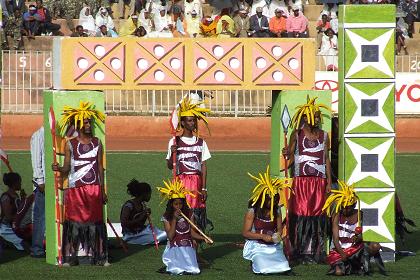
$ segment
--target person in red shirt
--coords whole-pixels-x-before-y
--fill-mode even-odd
[[[58,36],[63,34],[59,31],[61,27],[59,24],[52,23],[52,18],[48,9],[43,6],[43,1],[41,0],[37,0],[36,2],[37,14],[39,15],[40,19],[40,26],[41,34],[45,34]]]
[[[317,34],[317,44],[319,50],[321,47],[322,37],[327,29],[331,28],[331,27],[328,16],[327,14],[322,14],[321,20],[318,20],[316,29],[318,33]]]
[[[273,36],[274,37],[287,37],[286,24],[286,17],[284,14],[283,10],[279,8],[278,7],[275,11],[275,17],[272,17],[269,22],[269,29]]]

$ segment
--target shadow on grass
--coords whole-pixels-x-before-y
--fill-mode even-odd
[[[420,231],[418,230],[416,231],[415,231],[410,234],[406,234],[405,236],[405,240],[404,245],[400,240],[398,236],[397,238],[397,242],[396,247],[397,245],[397,251],[411,251],[417,253],[415,254],[419,254],[420,250],[420,244],[419,239],[420,241]],[[405,258],[410,256],[397,256],[397,260],[398,260]]]
[[[109,261],[112,263],[116,263],[121,261],[131,256],[149,248],[151,246],[146,246],[130,244],[127,244],[128,250],[126,253],[116,239],[111,239],[109,242]],[[159,247],[164,246],[166,245],[162,245]]]
[[[0,264],[4,264],[10,262],[12,262],[18,259],[26,257],[30,254],[29,253],[24,251],[18,251],[15,249],[8,246],[5,248],[4,244],[3,247],[3,249],[0,249]]]

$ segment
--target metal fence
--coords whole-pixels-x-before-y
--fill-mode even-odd
[[[41,113],[43,109],[42,91],[52,87],[52,53],[48,51],[2,51],[1,112],[6,113]],[[117,113],[147,115],[169,115],[175,105],[189,91],[159,90],[106,90],[106,112],[111,113]],[[216,115],[229,116],[241,116],[264,115],[271,104],[271,91],[252,91],[248,90],[218,91],[207,91],[203,89],[203,97],[209,106]],[[400,72],[420,72],[420,55],[396,56],[396,70]],[[329,62],[337,66],[338,56],[331,57],[317,56],[316,69],[320,71],[335,70],[328,67]]]

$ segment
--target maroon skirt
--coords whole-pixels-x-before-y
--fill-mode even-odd
[[[293,181],[293,191],[290,198],[289,211],[293,214],[300,216],[320,216],[326,199],[326,195],[325,193],[327,181],[325,178],[317,177],[295,177]]]

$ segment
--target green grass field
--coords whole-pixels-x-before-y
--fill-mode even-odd
[[[208,268],[204,268],[199,276],[183,276],[204,279],[253,279],[257,276],[252,274],[249,263],[242,258],[242,251],[232,246],[233,242],[242,241],[241,232],[243,215],[246,210],[248,197],[253,183],[246,174],[247,172],[256,173],[264,170],[269,160],[269,155],[264,153],[214,153],[212,158],[208,163],[209,172],[208,183],[209,194],[208,209],[209,217],[213,220],[215,227],[212,236],[216,245],[204,249],[203,256],[213,264]],[[158,279],[172,277],[155,272],[162,266],[161,257],[164,246],[160,246],[159,253],[154,248],[130,245],[128,255],[120,249],[110,249],[112,266],[107,268],[86,266],[63,268],[47,265],[43,259],[35,259],[7,248],[0,259],[0,279],[62,279]],[[166,168],[163,153],[111,153],[107,155],[108,169],[107,173],[109,193],[108,213],[112,221],[118,222],[120,207],[129,197],[126,193],[126,185],[130,179],[135,178],[148,182],[153,186],[159,186],[163,179],[170,178],[171,174]],[[420,211],[419,197],[420,193],[418,166],[420,162],[420,155],[408,154],[398,154],[397,159],[396,184],[406,215],[420,225],[420,219],[417,215]],[[395,263],[385,265],[391,276],[386,279],[420,279],[419,257],[403,257]],[[31,170],[29,153],[10,153],[9,157],[16,171],[23,175],[24,187],[28,193],[31,188]],[[315,279],[332,278],[325,276],[327,266],[295,266],[296,279]],[[160,227],[159,219],[164,210],[164,204],[160,205],[158,193],[154,190],[150,204],[154,223]],[[397,245],[400,250],[405,249],[420,253],[420,230],[406,237],[406,245]],[[384,278],[380,274],[375,273],[373,278]],[[263,279],[277,278],[280,276],[267,276]]]

